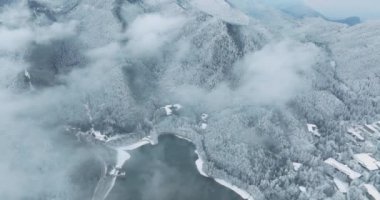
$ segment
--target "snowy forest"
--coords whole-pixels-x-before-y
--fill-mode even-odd
[[[378,200],[367,186],[371,185],[380,192],[380,21],[370,21],[353,25],[330,20],[315,14],[300,16],[256,1],[188,0],[0,0],[0,133],[2,137],[0,144],[0,178],[0,199],[17,200],[21,199],[40,200],[50,199],[69,200],[81,199],[80,193],[72,180],[74,172],[83,160],[94,156],[94,145],[84,145],[82,135],[90,132],[92,142],[114,146],[164,134],[170,133],[192,140],[204,162],[204,171],[212,177],[224,179],[245,190],[257,200]],[[330,157],[358,173],[360,177],[355,178],[326,162]],[[363,153],[370,155],[377,163],[376,170],[369,169],[355,155]],[[102,160],[113,159],[104,154]]]

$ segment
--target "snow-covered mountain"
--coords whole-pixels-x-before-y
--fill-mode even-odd
[[[0,114],[0,129],[3,134],[0,150],[4,156],[0,156],[0,177],[10,181],[9,185],[2,181],[0,188],[0,199],[82,199],[80,190],[70,179],[79,162],[92,156],[87,146],[75,141],[75,135],[98,151],[107,145],[112,147],[165,133],[173,133],[192,140],[204,162],[203,170],[212,177],[225,179],[246,191],[256,199],[346,199],[370,199],[363,184],[369,184],[380,190],[380,174],[376,171],[368,171],[352,158],[357,153],[370,153],[375,159],[380,160],[378,132],[369,133],[361,128],[364,140],[358,141],[346,131],[353,126],[372,124],[380,119],[380,55],[380,21],[365,22],[352,26],[328,20],[312,10],[292,9],[293,13],[252,1],[188,0],[19,0],[15,1],[0,1]],[[330,168],[324,161],[329,158],[334,158],[361,174],[360,178],[351,181],[345,175]],[[335,182],[347,184],[349,193],[341,193]],[[108,151],[101,156],[104,162],[115,162]],[[318,134],[308,132],[307,124],[316,124]],[[292,163],[302,164],[296,171]],[[200,116],[207,112],[207,121]],[[174,107],[180,103],[181,109]]]
[[[346,24],[352,26],[361,23],[361,19],[359,17],[353,16],[342,19],[332,19],[328,17],[325,16],[319,12],[303,4],[299,3],[294,3],[296,4],[287,4],[279,6],[278,7],[280,10],[294,17],[299,18],[311,17],[314,18],[322,18],[328,21],[336,22]]]

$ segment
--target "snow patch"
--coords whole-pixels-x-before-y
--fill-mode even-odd
[[[130,159],[131,155],[130,157],[130,154],[120,149],[115,150],[117,151],[117,159],[116,166],[114,167],[118,168],[122,168],[122,167],[127,160]]]
[[[302,166],[302,164],[301,163],[293,162],[293,167],[295,171],[298,171]]]
[[[193,143],[192,140],[183,136],[177,135],[179,134],[174,134],[175,137],[176,135],[176,137],[190,142]]]
[[[209,177],[203,170],[203,163],[204,163],[202,159],[201,159],[199,154],[198,151],[195,151],[196,155],[197,153],[198,158],[195,163],[196,163],[196,166],[198,171],[201,175],[205,177]]]
[[[86,103],[85,105],[84,103],[85,110],[86,108],[86,113],[88,117],[90,123],[92,124],[93,120],[93,118],[91,114],[91,110],[89,105]]]
[[[207,123],[201,123],[201,127],[200,125],[201,129],[206,129],[208,125]]]
[[[307,124],[308,131],[312,133],[316,136],[319,137],[321,136],[318,130],[318,127],[314,124]]]
[[[208,117],[208,114],[204,113],[202,113],[201,116],[202,121],[207,121]]]
[[[214,178],[215,181],[220,184],[232,190],[244,199],[249,200],[254,200],[252,196],[249,193],[242,189],[224,180],[216,178]],[[197,150],[195,152],[198,156],[198,158],[195,163],[198,171],[201,175],[205,177],[209,177],[203,170],[203,165],[204,161],[201,158]]]
[[[26,68],[24,71],[24,75],[29,81],[31,78],[30,74]]]
[[[153,144],[153,141],[149,138],[146,137],[137,142],[129,145],[123,146],[118,148],[119,150],[128,151],[134,150],[142,146],[149,144]]]
[[[107,135],[102,134],[100,131],[97,131],[93,129],[95,128],[91,128],[90,133],[94,138],[100,141],[104,141],[104,142],[108,140],[108,139]]]
[[[249,200],[253,200],[253,197],[247,192],[241,189],[236,186],[221,179],[217,179],[216,177],[215,181],[224,186],[232,190],[242,197],[244,199]]]
[[[300,191],[304,193],[306,193],[306,187],[302,186],[299,186]]]
[[[178,110],[182,109],[182,105],[178,104],[173,104],[175,105],[166,105],[163,107],[165,111],[167,116],[172,115],[174,111],[180,111]]]
[[[31,80],[31,76],[27,69],[24,70],[24,75],[25,77],[28,81],[30,90],[34,91],[32,90],[34,90],[34,86],[32,84]]]

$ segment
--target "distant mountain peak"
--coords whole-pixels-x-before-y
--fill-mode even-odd
[[[352,26],[361,23],[361,19],[359,17],[355,16],[350,17],[342,19],[332,19],[307,6],[303,4],[287,4],[289,5],[285,5],[279,6],[279,9],[285,13],[297,18],[312,17],[319,17],[329,21],[346,24],[350,26]]]
[[[345,19],[335,20],[330,20],[332,21],[340,23],[343,23],[348,25],[351,26],[358,24],[360,24],[362,22],[360,17],[354,16],[346,18]]]

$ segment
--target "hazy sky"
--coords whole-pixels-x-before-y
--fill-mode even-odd
[[[329,17],[336,18],[351,16],[358,16],[364,19],[380,19],[380,0],[304,0],[306,4],[325,15]]]
[[[351,16],[358,16],[365,20],[372,19],[380,19],[380,0],[263,0],[264,2],[268,2],[279,5],[303,2],[310,7],[331,18],[343,18]]]

